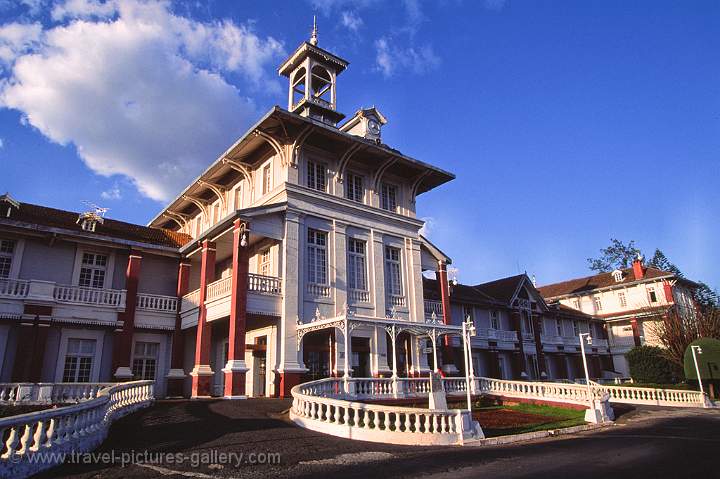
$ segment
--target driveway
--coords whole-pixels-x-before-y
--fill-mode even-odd
[[[633,408],[625,407],[616,424],[602,430],[505,446],[483,447],[418,447],[368,443],[337,438],[302,429],[289,422],[284,412],[290,405],[290,400],[251,399],[244,401],[159,401],[151,408],[126,417],[114,424],[107,440],[95,455],[72,458],[75,462],[47,472],[42,477],[88,478],[183,477],[205,478],[216,477],[329,477],[348,478],[429,476],[446,478],[483,477],[493,478],[566,477],[639,478],[720,477],[720,412],[704,410],[678,410],[645,407]]]

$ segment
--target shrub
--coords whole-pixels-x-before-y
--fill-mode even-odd
[[[673,364],[664,354],[663,349],[655,346],[639,346],[633,348],[625,355],[629,365],[630,374],[634,381],[642,383],[651,383],[666,384],[675,382],[677,378],[677,369]]]

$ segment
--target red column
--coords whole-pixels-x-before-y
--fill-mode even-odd
[[[180,311],[182,303],[182,297],[189,292],[189,286],[190,262],[179,262],[178,279],[176,293],[178,300],[175,328],[173,332],[172,343],[171,367],[167,376],[168,383],[167,392],[168,397],[179,397],[183,395],[183,385],[185,376],[184,367],[184,336],[181,327],[181,322]]]
[[[126,302],[125,311],[119,315],[123,323],[122,329],[114,335],[113,356],[113,369],[115,370],[114,377],[119,380],[128,380],[132,379],[132,371],[130,367],[135,315],[139,280],[142,257],[136,252],[131,252],[129,256],[127,265],[125,286],[126,292]]]
[[[24,320],[20,323],[14,364],[11,378],[12,382],[40,382],[42,378],[42,369],[47,338],[53,307],[27,304],[24,306],[23,317],[34,316],[31,322]]]
[[[244,359],[245,355],[246,320],[248,280],[248,271],[249,249],[247,245],[242,246],[243,236],[247,242],[246,224],[236,218],[233,229],[233,248],[230,315],[229,322],[228,362],[223,370],[225,377],[225,387],[224,394],[226,398],[245,398],[245,377],[247,369]]]
[[[190,374],[192,378],[192,390],[191,394],[192,398],[203,397],[209,397],[213,372],[210,366],[211,334],[211,325],[207,323],[207,312],[205,304],[207,292],[207,285],[214,280],[215,270],[216,247],[214,242],[204,240],[202,244],[200,289],[199,298],[198,321],[196,339],[194,368]]]
[[[631,324],[634,342],[635,346],[640,346],[641,342],[639,328],[638,322],[636,318],[633,318],[630,320]]]

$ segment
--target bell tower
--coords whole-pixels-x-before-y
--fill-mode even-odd
[[[288,105],[288,111],[312,118],[334,126],[346,116],[336,110],[336,84],[337,76],[344,71],[349,62],[317,46],[318,42],[318,32],[315,19],[313,29],[309,40],[302,43],[278,69],[279,74],[289,78]]]

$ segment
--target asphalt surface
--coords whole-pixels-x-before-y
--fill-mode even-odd
[[[95,458],[86,456],[45,473],[40,477],[89,478],[143,478],[152,477],[185,478],[233,477],[237,478],[282,477],[292,478],[330,476],[341,478],[408,477],[424,476],[454,479],[476,477],[507,478],[543,477],[562,478],[648,478],[720,477],[720,412],[705,410],[677,410],[658,408],[626,408],[615,425],[594,431],[503,446],[463,447],[428,447],[398,446],[346,440],[309,431],[292,425],[282,413],[289,407],[290,401],[267,399],[250,399],[246,401],[160,401],[150,408],[121,419],[112,426],[108,439],[95,453]]]

